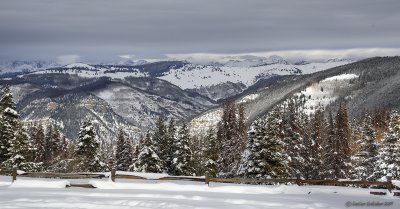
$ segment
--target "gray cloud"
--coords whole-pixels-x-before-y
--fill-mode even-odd
[[[118,0],[114,1],[104,0],[18,0],[14,1],[0,0],[0,60],[21,59],[52,59],[65,55],[79,55],[82,60],[98,61],[116,59],[123,54],[134,54],[139,58],[159,58],[169,54],[190,54],[194,53],[235,54],[276,51],[325,49],[330,50],[361,48],[400,48],[400,26],[398,22],[400,18],[400,0],[334,0],[276,0],[272,1],[260,0],[204,0],[200,1],[190,0],[135,0]]]

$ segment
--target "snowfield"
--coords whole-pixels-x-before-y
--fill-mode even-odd
[[[117,179],[117,183],[111,182],[107,179],[99,180],[70,180],[66,181],[42,179],[32,179],[20,177],[14,184],[9,183],[12,177],[0,176],[0,208],[85,208],[114,209],[136,208],[140,209],[155,208],[175,208],[179,209],[204,208],[240,208],[252,209],[263,208],[342,208],[365,208],[368,203],[368,208],[400,208],[400,198],[395,197],[391,194],[383,196],[369,195],[369,189],[343,187],[321,186],[305,186],[289,185],[263,186],[211,183],[209,187],[201,182],[177,181],[133,180],[127,180]],[[75,183],[89,183],[99,187],[96,189],[74,188],[63,188],[68,182]],[[359,206],[364,203],[364,207]]]

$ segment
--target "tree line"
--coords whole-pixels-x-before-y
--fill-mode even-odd
[[[36,124],[28,128],[23,126],[18,116],[10,89],[6,85],[0,93],[0,171],[6,173],[11,171],[12,167],[27,171],[75,172],[92,172],[109,171],[112,167],[118,170],[160,173],[164,172],[173,175],[203,175],[206,171],[214,177],[279,178],[293,177],[298,175],[306,179],[330,179],[353,178],[365,180],[375,180],[389,174],[396,178],[400,178],[400,116],[397,112],[378,109],[371,113],[365,112],[361,119],[349,121],[346,104],[341,101],[334,110],[327,111],[317,110],[311,115],[303,113],[301,100],[294,98],[271,110],[267,115],[256,120],[248,127],[245,124],[244,105],[231,102],[224,104],[221,118],[216,127],[209,127],[206,133],[192,136],[188,124],[177,124],[172,120],[167,121],[160,117],[157,121],[154,129],[146,132],[138,141],[132,140],[122,129],[118,129],[116,139],[109,142],[99,141],[92,121],[88,119],[82,124],[77,140],[67,140],[55,125]]]

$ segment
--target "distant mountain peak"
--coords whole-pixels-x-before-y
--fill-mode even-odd
[[[90,65],[83,63],[73,63],[65,66],[63,67],[65,68],[71,69],[76,68],[83,68],[91,70],[97,69],[96,68]]]

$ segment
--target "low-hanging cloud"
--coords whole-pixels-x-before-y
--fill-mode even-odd
[[[66,1],[56,0],[43,0],[39,1],[25,0],[12,1],[0,0],[0,60],[25,59],[48,59],[70,54],[79,55],[83,60],[100,61],[112,59],[118,59],[120,55],[134,55],[138,58],[148,58],[159,59],[171,54],[231,54],[285,52],[289,57],[299,52],[316,51],[337,51],[351,49],[377,49],[400,48],[400,27],[398,26],[400,1],[396,0],[338,0],[332,1],[310,0],[222,0],[218,1],[208,0],[167,0],[163,1],[143,0],[132,1],[128,0],[111,1],[105,0],[70,0]]]
[[[80,60],[80,56],[78,55],[65,55],[61,56],[58,56],[57,58],[57,62],[60,64],[64,65],[77,62]]]

